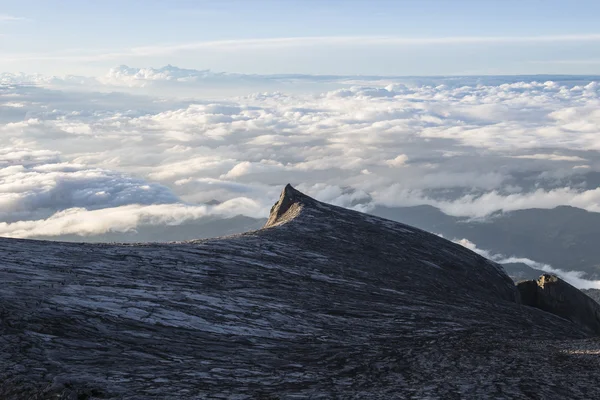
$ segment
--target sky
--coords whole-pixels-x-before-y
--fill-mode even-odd
[[[600,2],[593,0],[476,0],[329,0],[243,0],[169,0],[122,0],[88,1],[2,0],[0,4],[0,71],[61,75],[68,74],[97,76],[120,64],[156,68],[171,64],[184,68],[242,73],[270,74],[281,73],[368,75],[465,75],[534,74],[597,74],[600,69],[600,29],[597,24],[600,13]]]

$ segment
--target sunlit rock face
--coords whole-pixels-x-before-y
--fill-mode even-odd
[[[588,332],[564,318],[521,304],[518,290],[497,264],[442,238],[402,224],[321,203],[287,185],[263,229],[236,236],[181,243],[125,245],[73,244],[1,239],[0,248],[0,399],[90,398],[165,399],[232,398],[238,399],[333,398],[600,398],[600,378],[597,355],[600,345]]]

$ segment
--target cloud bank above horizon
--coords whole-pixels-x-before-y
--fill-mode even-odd
[[[264,218],[283,185],[289,182],[321,200],[367,212],[376,205],[396,207],[430,204],[451,215],[482,219],[496,212],[569,205],[600,213],[600,85],[595,77],[551,77],[541,82],[529,77],[471,77],[423,78],[230,74],[168,67],[157,69],[120,66],[99,77],[53,76],[0,73],[0,235],[12,237],[55,237],[67,234],[81,236],[130,231],[156,225],[175,225],[214,216],[227,217],[239,215]]]

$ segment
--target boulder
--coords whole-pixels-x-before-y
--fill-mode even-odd
[[[572,322],[584,330],[594,334],[600,334],[600,305],[581,291],[554,275],[544,274],[536,280],[530,280],[517,283],[517,287],[520,292],[522,304],[538,308],[545,311],[559,316]]]

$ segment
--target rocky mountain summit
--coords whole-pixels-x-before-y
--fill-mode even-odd
[[[600,398],[600,342],[585,329],[564,318],[521,303],[519,291],[500,266],[456,244],[416,228],[318,202],[287,185],[263,229],[235,236],[180,243],[123,245],[82,244],[0,239],[0,399],[332,399],[463,399],[535,399]]]

